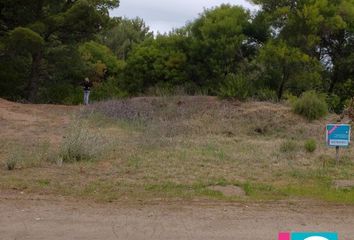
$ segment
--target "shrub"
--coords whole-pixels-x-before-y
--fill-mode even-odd
[[[9,158],[5,163],[6,167],[6,169],[10,171],[15,169],[16,166],[18,162],[17,160],[13,158]]]
[[[275,91],[267,88],[263,88],[265,89],[261,89],[256,92],[256,99],[260,101],[267,101],[276,102],[277,100],[277,95]]]
[[[119,99],[127,96],[127,93],[121,90],[119,87],[118,79],[116,78],[110,77],[110,78],[94,87],[91,92],[90,100],[95,101],[100,101],[110,99]],[[81,96],[80,100],[82,100],[82,95],[83,97],[82,89],[81,92]]]
[[[224,83],[221,86],[219,92],[219,96],[223,98],[234,98],[240,100],[245,100],[250,97],[252,96],[252,88],[251,84],[247,81],[246,77],[242,74],[237,74],[239,75],[233,74],[228,74],[225,79]]]
[[[68,134],[64,137],[64,141],[62,143],[60,147],[59,157],[62,162],[73,162],[93,160],[99,156],[103,151],[105,144],[102,137],[97,133],[91,132],[89,126],[84,122],[79,120],[75,120],[71,127],[69,129]]]
[[[315,151],[317,147],[316,141],[314,139],[310,139],[306,141],[304,145],[304,146],[306,150],[306,151],[311,153]]]
[[[329,111],[337,113],[337,114],[342,112],[343,108],[343,104],[339,96],[334,94],[331,94],[327,96],[326,101],[328,105]]]
[[[175,93],[175,89],[178,87],[176,86],[171,85],[173,84],[161,82],[155,85],[148,88],[145,93],[149,96],[152,96],[165,97],[177,95]],[[181,94],[184,95],[186,94]]]
[[[328,112],[328,106],[326,102],[325,96],[324,96],[313,91],[308,91],[303,94],[300,98],[295,101],[294,102],[292,107],[294,112],[302,116],[303,116],[310,121],[320,119],[320,118],[325,116]]]
[[[52,84],[52,86],[46,87],[41,88],[39,94],[40,101],[46,103],[62,104],[71,105],[75,105],[79,104],[83,102],[83,91],[81,87],[75,87],[65,83],[61,84],[60,83],[56,84]]]
[[[6,169],[10,171],[15,169],[18,164],[21,163],[22,160],[24,156],[23,155],[22,151],[16,150],[12,150],[5,162],[5,165]]]
[[[298,99],[298,97],[287,91],[287,92],[284,93],[284,97],[282,98],[285,100],[285,104],[286,103],[290,106],[294,106],[295,103]]]

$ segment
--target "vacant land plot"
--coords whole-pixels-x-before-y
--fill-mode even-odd
[[[243,103],[223,101],[210,97],[170,97],[168,98],[137,98],[128,100],[103,102],[86,107],[72,107],[45,105],[24,105],[1,101],[0,112],[1,136],[0,161],[2,166],[0,172],[0,189],[5,190],[13,189],[30,193],[68,196],[107,202],[127,200],[135,202],[157,200],[205,200],[249,202],[249,201],[309,198],[338,203],[354,204],[354,190],[351,184],[342,185],[337,183],[354,181],[354,153],[352,148],[341,151],[341,163],[336,167],[334,150],[327,148],[324,142],[324,124],[337,120],[337,116],[332,115],[320,121],[309,122],[291,112],[290,108],[283,104],[252,102]],[[239,194],[223,193],[221,186],[227,189],[237,187]]]

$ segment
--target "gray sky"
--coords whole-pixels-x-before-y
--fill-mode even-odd
[[[255,9],[255,6],[244,0],[120,0],[120,8],[111,11],[111,16],[124,16],[130,18],[141,17],[155,33],[158,31],[164,33],[176,28],[184,26],[187,22],[197,18],[199,13],[203,12],[203,9],[217,6],[223,3],[229,3],[233,5],[240,5],[250,9]]]

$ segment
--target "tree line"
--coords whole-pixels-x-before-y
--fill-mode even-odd
[[[255,13],[241,7],[226,4],[213,8],[204,10],[196,19],[188,23],[183,27],[166,34],[158,34],[154,36],[142,19],[113,18],[109,16],[109,11],[119,6],[119,0],[0,0],[1,17],[0,22],[0,96],[12,100],[25,100],[31,102],[60,103],[75,104],[81,101],[81,94],[80,82],[87,76],[94,82],[95,89],[92,97],[97,100],[111,98],[182,91],[187,94],[206,94],[243,100],[250,98],[277,101],[311,90],[325,94],[328,103],[332,110],[340,111],[348,99],[354,95],[354,0],[252,0],[261,8]]]

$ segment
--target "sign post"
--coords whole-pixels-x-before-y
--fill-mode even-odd
[[[348,124],[328,124],[326,127],[326,141],[328,146],[331,147],[335,147],[336,149],[336,159],[337,165],[339,162],[339,149],[342,148],[346,148],[350,146],[351,126]]]
[[[336,163],[338,166],[339,162],[339,146],[336,146]]]

